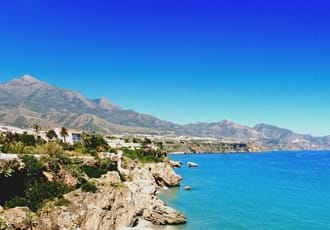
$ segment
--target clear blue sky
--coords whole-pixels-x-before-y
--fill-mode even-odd
[[[3,82],[24,74],[29,74],[55,85],[80,91],[87,96],[93,98],[104,95],[123,107],[154,115],[164,119],[180,123],[186,123],[200,121],[216,121],[227,119],[250,126],[262,122],[289,128],[299,132],[320,135],[330,134],[330,1],[250,0],[245,1],[193,0],[127,0],[87,1],[49,0],[0,0],[0,80]]]

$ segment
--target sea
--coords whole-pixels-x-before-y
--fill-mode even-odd
[[[175,227],[179,230],[265,230],[330,230],[330,151],[293,151],[287,152],[282,151],[276,152],[229,154],[204,154],[170,155],[171,160],[180,161],[185,165],[175,171],[183,177],[181,187],[170,189],[160,194],[160,198],[167,204],[186,214],[189,222],[185,225]],[[199,168],[187,168],[188,161],[197,163]],[[192,191],[185,191],[183,186],[190,186]]]

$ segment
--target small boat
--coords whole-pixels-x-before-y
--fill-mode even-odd
[[[193,162],[188,162],[187,165],[189,167],[198,167],[198,164]]]

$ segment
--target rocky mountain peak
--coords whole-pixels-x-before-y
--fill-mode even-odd
[[[23,75],[21,78],[21,80],[28,82],[40,82],[38,79],[30,75],[26,74],[27,75]]]
[[[109,100],[107,97],[103,96],[101,98],[94,100],[98,105],[101,108],[107,110],[112,110],[118,108],[119,108],[119,107]]]
[[[0,84],[1,87],[2,85],[2,88],[8,88],[6,89],[21,87],[36,87],[38,88],[42,86],[48,86],[48,84],[39,80],[36,78],[30,75],[24,75],[20,78],[16,78],[9,82],[2,84]]]

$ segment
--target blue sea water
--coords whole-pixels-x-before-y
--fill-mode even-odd
[[[175,171],[184,177],[181,188],[175,188],[161,194],[160,197],[168,204],[186,214],[188,218],[188,224],[177,229],[201,230],[199,229],[246,230],[296,230],[323,230],[330,229],[330,152],[268,152],[270,153],[246,154],[216,154],[194,155],[171,155],[171,159],[184,162],[184,167]],[[186,164],[189,160],[199,164],[199,168],[187,168]],[[192,186],[192,191],[186,191],[182,189],[186,185]]]

